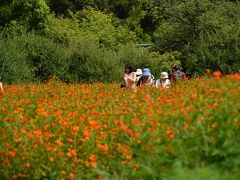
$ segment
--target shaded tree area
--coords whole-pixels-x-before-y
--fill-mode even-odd
[[[24,0],[0,0],[0,19],[1,41],[5,50],[0,57],[1,65],[0,70],[10,73],[17,73],[15,68],[11,66],[12,59],[6,58],[9,53],[15,53],[12,49],[11,41],[17,45],[23,37],[29,41],[25,44],[21,44],[26,50],[16,49],[16,53],[21,51],[21,66],[25,66],[26,74],[31,74],[29,81],[36,79],[46,80],[52,76],[56,76],[68,81],[88,81],[86,74],[90,76],[89,81],[106,80],[105,74],[115,66],[121,69],[127,64],[132,63],[136,68],[144,66],[152,67],[154,73],[157,74],[161,71],[171,70],[171,66],[175,63],[186,66],[189,74],[197,73],[204,74],[205,69],[220,70],[224,73],[231,73],[238,72],[240,68],[240,43],[239,39],[240,31],[240,1],[220,0],[215,1],[209,0],[121,0],[117,1],[107,0],[34,0],[30,1]],[[136,43],[149,43],[154,45],[150,49],[141,51],[136,50]],[[60,63],[45,48],[51,49],[56,52],[55,57],[62,57]],[[117,71],[111,81],[117,81],[121,73]],[[132,50],[123,56],[121,52],[126,48]],[[89,51],[84,44],[88,44],[94,51]],[[62,73],[56,68],[58,64],[62,66]],[[42,45],[34,45],[42,39]],[[31,48],[27,48],[26,44],[31,44]],[[102,63],[104,58],[109,59]],[[83,50],[78,53],[78,48]],[[52,65],[47,68],[48,63]],[[17,74],[16,78],[21,76]]]

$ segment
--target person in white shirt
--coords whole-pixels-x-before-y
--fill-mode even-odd
[[[125,87],[134,88],[132,89],[136,88],[136,81],[137,83],[136,73],[131,66],[127,66],[125,69],[124,78],[124,84],[127,86]]]
[[[167,72],[162,72],[160,78],[161,79],[156,80],[156,85],[155,83],[156,88],[160,88],[165,89],[170,88],[170,83],[171,85],[169,78],[168,80],[169,77]]]
[[[136,82],[138,82],[141,77],[143,73],[142,74],[142,69],[137,69],[136,72]]]
[[[0,83],[0,91],[3,92],[4,92],[3,85],[1,81]]]

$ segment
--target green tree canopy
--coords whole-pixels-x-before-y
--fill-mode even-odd
[[[14,0],[10,1],[4,1],[0,6],[0,18],[1,16],[0,25],[3,26],[7,25],[12,21],[16,21],[20,23],[20,24],[24,24],[30,29],[40,29],[46,27],[48,21],[49,9],[49,8],[46,3],[45,0],[30,0],[32,1],[24,0]]]

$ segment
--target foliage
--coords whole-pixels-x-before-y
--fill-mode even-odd
[[[122,25],[110,15],[108,15],[90,8],[91,9],[85,9],[82,11],[75,14],[71,13],[71,18],[57,17],[53,15],[50,16],[50,23],[49,27],[45,29],[45,34],[50,37],[60,42],[68,43],[72,41],[76,41],[76,39],[86,39],[100,45],[105,48],[116,49],[121,45],[124,45],[136,43],[137,38],[135,34],[129,30],[126,26]]]
[[[31,35],[24,36],[22,37],[25,41],[23,48],[24,48],[27,54],[27,62],[29,63],[30,67],[34,74],[34,77],[39,80],[44,81],[49,79],[55,76],[60,78],[64,78],[65,75],[68,68],[68,63],[66,60],[68,56],[67,52],[65,50],[64,46],[62,46],[53,42],[47,38],[29,34]]]
[[[10,39],[6,39],[1,36],[0,37],[0,50],[1,48],[0,55],[0,71],[1,81],[7,82],[9,83],[26,82],[32,82],[34,77],[30,69],[27,62],[26,60],[27,56],[26,50],[25,52],[23,48],[23,43],[17,38]]]
[[[1,64],[1,75],[4,82],[12,83],[23,82],[28,82],[36,80],[46,80],[53,76],[56,76],[60,78],[64,77],[65,70],[68,66],[66,54],[63,47],[53,42],[46,38],[32,34],[26,34],[19,36],[11,36],[7,38],[1,38],[1,44],[2,50],[0,54]]]
[[[240,18],[239,4],[236,5],[232,3],[222,3],[217,6],[213,11],[206,13],[199,19],[199,29],[200,33],[198,42],[195,47],[190,48],[192,49],[188,54],[187,60],[186,62],[191,69],[197,71],[196,67],[203,71],[205,67],[206,68],[216,70],[220,70],[224,73],[231,73],[238,72],[240,68],[239,59],[240,56],[239,51],[240,44],[239,39],[240,32],[239,28]]]
[[[91,9],[85,9],[77,14],[77,16],[80,21],[80,28],[89,33],[98,35],[97,36],[99,41],[99,44],[106,48],[112,48],[112,49],[116,48],[120,45],[125,45],[129,44],[136,43],[136,35],[125,26],[121,25],[118,25],[118,21],[117,21],[111,16],[95,10],[90,8]]]
[[[85,33],[79,28],[79,21],[75,18],[65,18],[61,16],[57,17],[53,14],[52,13],[49,17],[49,26],[46,28],[45,28],[43,32],[45,36],[46,36],[53,40],[54,42],[63,44],[67,45],[70,42],[76,39],[78,39],[84,37],[90,41],[94,41],[94,37],[89,36]],[[97,43],[96,39],[95,42],[96,43]]]
[[[127,65],[131,65],[134,69],[141,68],[139,69],[146,68],[150,68],[151,71],[154,76],[159,77],[160,77],[161,72],[165,71],[170,73],[174,64],[181,64],[179,60],[180,56],[182,55],[178,52],[174,52],[161,54],[156,52],[152,52],[146,49],[138,48],[134,48],[124,47],[118,51],[118,55],[117,55],[124,66],[121,67],[123,68]]]
[[[29,29],[41,29],[47,26],[48,20],[49,11],[49,7],[46,5],[45,0],[34,0],[30,1],[22,0],[12,0],[14,1],[5,2],[2,7],[1,5],[0,8],[0,17],[3,17],[2,21],[0,25],[5,25],[9,24],[12,20],[18,21],[22,24],[26,25]]]
[[[181,64],[188,70],[187,74],[204,74],[205,69],[220,70],[225,74],[232,73],[239,71],[239,41],[240,5],[239,1],[218,0],[217,2],[209,0],[127,0],[113,1],[107,0],[101,1],[97,0],[83,1],[64,0],[60,2],[51,0],[36,0],[30,1],[22,0],[4,1],[0,5],[0,28],[2,36],[7,39],[2,41],[7,44],[12,37],[12,42],[18,44],[17,39],[26,38],[31,47],[21,50],[25,54],[19,59],[27,59],[22,61],[25,67],[30,68],[29,72],[35,72],[35,78],[39,78],[35,65],[39,63],[37,59],[43,59],[37,69],[41,69],[41,79],[47,79],[53,75],[67,81],[91,82],[100,81],[120,81],[125,64],[131,64],[136,68],[149,67],[157,77],[161,71],[171,71],[171,66],[176,63]],[[146,50],[135,48],[138,43],[153,43],[153,48]],[[36,39],[29,36],[29,32],[36,35]],[[16,53],[22,48],[18,46]],[[56,68],[56,65],[61,65],[61,68]],[[38,46],[37,39],[41,42]],[[50,74],[51,68],[55,69]],[[29,75],[29,81],[33,76]],[[43,48],[52,49],[48,51]],[[16,80],[7,79],[12,82]],[[49,68],[46,67],[49,62]],[[10,47],[9,43],[6,48]]]
[[[85,82],[97,82],[95,81],[108,82],[115,81],[120,78],[118,77],[121,72],[119,72],[119,65],[114,52],[110,50],[105,50],[88,40],[81,39],[81,40],[71,42],[69,45],[69,64],[68,77],[67,77],[70,81]]]
[[[0,26],[4,26],[7,22],[10,22],[11,16],[11,11],[10,7],[5,4],[4,3],[1,7],[0,5]]]
[[[163,22],[158,27],[154,34],[155,40],[155,50],[162,52],[167,52],[177,50],[181,52],[183,56],[182,55],[181,61],[188,66],[189,71],[193,72],[196,71],[202,73],[207,67],[213,70],[219,69],[226,73],[230,73],[237,70],[234,66],[238,66],[238,44],[237,40],[239,35],[240,7],[238,3],[219,1],[219,3],[213,3],[208,0],[201,1],[199,0],[193,0],[189,1],[174,1],[173,6],[166,8],[166,18],[163,18]]]
[[[14,20],[12,21],[8,24],[1,28],[0,27],[1,31],[1,36],[6,37],[6,38],[13,37],[13,38],[19,36],[20,36],[27,33],[28,30],[27,30],[26,26],[25,26]]]

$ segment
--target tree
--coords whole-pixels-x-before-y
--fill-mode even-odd
[[[107,14],[100,11],[97,11],[91,8],[89,8],[77,13],[76,16],[79,20],[80,22],[79,27],[88,34],[90,34],[89,33],[96,37],[99,41],[99,44],[105,47],[106,48],[116,48],[120,45],[124,45],[129,44],[136,43],[137,37],[136,39],[136,34],[130,30],[127,26],[122,25],[119,21],[111,16],[111,14]]]
[[[183,51],[188,50],[189,46],[194,44],[198,39],[199,34],[198,25],[200,16],[214,7],[214,5],[211,1],[207,0],[183,0],[181,1],[177,1],[173,3],[169,6],[165,8],[165,14],[161,15],[161,22],[159,26],[154,34],[154,40],[156,44],[156,49],[161,52],[172,51],[178,50],[179,51]]]
[[[240,65],[239,61],[240,57],[240,40],[239,42],[240,30],[239,28],[240,24],[240,3],[227,2],[223,2],[216,5],[214,9],[203,14],[199,19],[198,30],[200,33],[198,42],[195,47],[191,47],[191,51],[186,54],[186,62],[191,70],[194,71],[204,70],[206,68],[213,70],[220,70],[224,73],[231,73],[239,71]],[[198,69],[195,68],[198,67]]]
[[[0,15],[1,19],[0,21],[0,25],[4,26],[8,24],[12,21],[16,21],[20,23],[20,24],[24,24],[30,29],[40,29],[46,27],[48,21],[49,9],[49,8],[45,2],[45,0],[32,0],[30,1],[26,0],[14,0],[10,1],[4,1],[4,2],[0,7]]]

